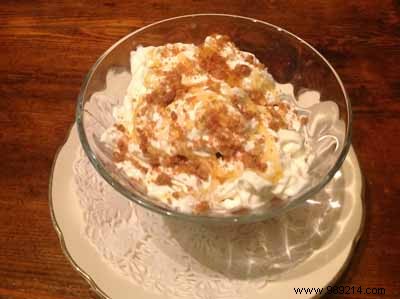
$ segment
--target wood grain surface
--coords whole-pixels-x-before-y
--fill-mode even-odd
[[[50,219],[48,204],[48,183],[52,162],[57,149],[61,145],[74,119],[76,99],[83,77],[99,55],[120,38],[143,25],[172,16],[203,12],[231,13],[258,18],[288,29],[311,43],[332,63],[341,77],[352,100],[354,112],[354,130],[353,143],[366,179],[366,205],[367,215],[365,229],[355,255],[338,285],[386,288],[386,295],[360,295],[332,296],[328,298],[374,298],[400,299],[400,53],[400,1],[369,0],[365,1],[295,1],[194,1],[175,0],[121,1],[104,0],[56,1],[1,0],[0,8],[0,299],[18,299],[95,298],[85,281],[74,270],[63,255]]]

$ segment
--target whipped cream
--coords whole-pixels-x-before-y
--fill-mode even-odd
[[[310,183],[309,169],[314,159],[307,132],[307,118],[303,111],[319,102],[319,93],[313,91],[302,97],[301,101],[296,101],[291,84],[281,85],[275,82],[265,66],[261,64],[253,54],[241,51],[224,36],[214,35],[206,38],[202,45],[176,43],[157,47],[139,47],[131,53],[131,80],[122,104],[113,110],[115,124],[103,133],[101,140],[114,154],[115,165],[129,178],[145,187],[147,195],[172,208],[187,213],[207,213],[226,214],[243,212],[268,204],[275,198],[286,200],[304,190]]]

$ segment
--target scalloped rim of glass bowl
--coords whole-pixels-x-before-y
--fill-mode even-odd
[[[165,215],[191,221],[204,222],[229,223],[247,223],[259,221],[281,214],[288,210],[296,207],[315,194],[320,190],[332,179],[334,175],[341,167],[347,155],[351,144],[352,122],[352,112],[350,100],[339,76],[333,67],[315,48],[305,41],[294,34],[282,28],[264,21],[242,16],[226,14],[220,14],[207,13],[203,14],[193,14],[180,16],[161,20],[140,28],[122,38],[114,44],[102,54],[91,68],[85,77],[78,96],[78,103],[76,111],[76,120],[79,138],[83,148],[91,163],[103,178],[116,190],[130,200],[154,212]],[[94,72],[105,57],[124,41],[134,35],[153,26],[166,22],[178,19],[201,17],[207,16],[216,16],[242,19],[263,24],[288,35],[296,39],[307,46],[319,56],[327,65],[333,73],[338,83],[345,98],[348,117],[348,124],[346,128],[345,142],[337,160],[333,166],[319,183],[285,205],[286,206],[271,209],[261,214],[222,216],[198,215],[186,214],[181,212],[168,209],[157,205],[132,193],[110,175],[102,163],[97,157],[90,147],[83,125],[83,119],[84,105],[83,101],[86,91],[88,83],[91,79]]]

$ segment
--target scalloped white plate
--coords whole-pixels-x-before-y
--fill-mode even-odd
[[[62,248],[66,256],[73,266],[88,282],[93,289],[100,295],[109,299],[158,299],[162,296],[149,293],[135,285],[126,278],[111,269],[105,262],[90,243],[81,233],[83,223],[78,200],[73,188],[73,162],[76,158],[77,150],[80,144],[75,124],[71,130],[66,142],[60,149],[56,156],[53,166],[49,189],[49,205],[54,227],[58,234]],[[263,290],[248,294],[248,298],[260,299],[291,298],[314,298],[319,296],[307,294],[294,294],[294,288],[319,288],[334,284],[346,268],[362,231],[364,219],[362,174],[355,154],[352,147],[342,169],[344,176],[350,178],[349,191],[343,201],[346,213],[342,213],[339,220],[343,223],[340,230],[332,231],[333,241],[321,251],[317,251],[305,261],[288,272],[278,281],[270,282]]]

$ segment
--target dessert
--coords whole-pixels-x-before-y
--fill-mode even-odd
[[[226,36],[216,34],[206,37],[201,45],[177,43],[154,47],[139,47],[131,53],[131,81],[122,104],[113,110],[115,123],[102,134],[101,140],[112,152],[115,165],[131,180],[145,187],[146,194],[171,208],[182,212],[200,214],[206,213],[219,214],[242,213],[269,203],[274,199],[285,200],[302,191],[311,182],[308,172],[313,156],[306,132],[307,117],[297,105],[289,88],[276,83],[266,68],[253,54],[239,50]]]

